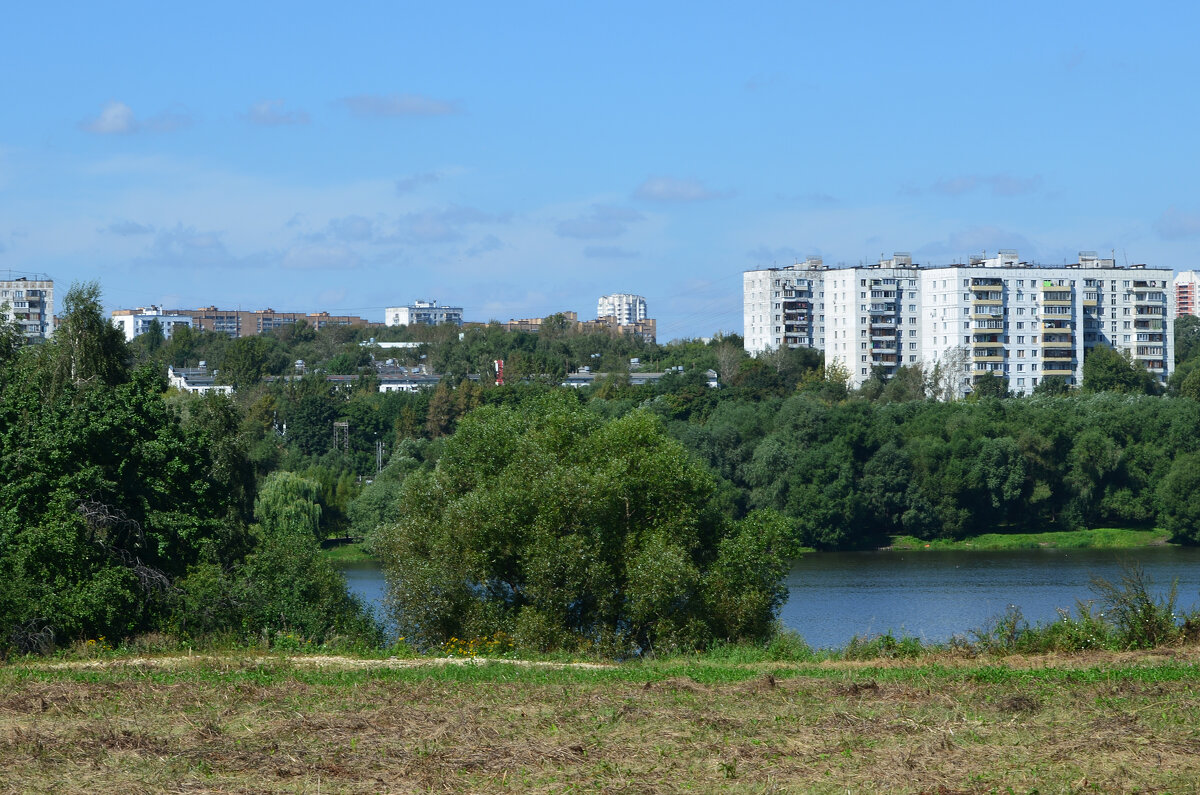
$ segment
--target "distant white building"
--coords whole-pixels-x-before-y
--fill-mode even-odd
[[[1015,395],[1030,394],[1044,377],[1059,376],[1072,386],[1081,384],[1084,357],[1098,344],[1125,352],[1162,382],[1169,377],[1173,363],[1174,296],[1170,290],[1172,270],[1138,265],[1123,267],[1092,252],[1080,252],[1078,263],[1048,267],[1021,261],[1015,251],[1003,250],[994,256],[971,256],[966,264],[921,267],[905,252],[868,266],[829,269],[816,259],[788,267],[746,271],[743,276],[745,349],[753,355],[783,347],[809,347],[823,351],[828,362],[839,362],[849,374],[851,386],[859,386],[875,372],[889,378],[901,366],[919,364],[945,372],[959,395],[971,392],[977,379],[989,374],[1001,378]]]
[[[6,319],[15,321],[19,329],[28,342],[44,341],[52,335],[54,327],[54,280],[35,280],[21,277],[11,280],[0,280],[0,311]]]
[[[417,300],[412,305],[396,307],[388,307],[385,311],[385,326],[405,326],[418,324],[431,325],[439,325],[445,323],[452,323],[461,327],[463,320],[463,307],[439,306],[436,301]]]
[[[193,322],[190,316],[168,312],[156,306],[145,308],[113,310],[111,317],[111,324],[122,330],[127,342],[149,331],[153,322],[157,321],[165,338],[170,339],[177,327],[184,326],[191,327]]]
[[[597,306],[597,318],[614,317],[618,325],[631,325],[643,322],[647,319],[647,307],[645,298],[638,295],[620,293],[601,296]]]
[[[168,366],[168,382],[170,386],[185,392],[200,394],[215,392],[222,394],[232,394],[234,388],[230,385],[220,385],[215,383],[215,374],[211,373],[206,367],[194,368],[176,368]]]

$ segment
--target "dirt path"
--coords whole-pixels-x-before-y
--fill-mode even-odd
[[[510,658],[469,657],[359,658],[337,655],[271,655],[200,654],[190,655],[20,663],[36,669],[103,669],[122,668],[177,669],[197,665],[220,665],[231,667],[267,664],[286,664],[298,667],[360,669],[396,669],[430,667],[502,665],[551,670],[608,670],[620,667],[619,663],[535,661]],[[1170,660],[1185,663],[1200,663],[1200,646],[1191,646],[1122,652],[1097,651],[1063,655],[1014,655],[994,658],[974,657],[963,654],[934,654],[912,659],[832,660],[816,662],[784,662],[774,661],[740,664],[712,661],[715,665],[775,671],[794,668],[814,668],[852,671],[867,668],[907,668],[934,665],[945,668],[960,668],[992,665],[1021,670],[1055,668],[1077,669],[1106,665],[1123,666],[1160,663]],[[704,658],[697,658],[696,665],[706,665]]]

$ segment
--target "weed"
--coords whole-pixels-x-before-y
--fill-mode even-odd
[[[1122,567],[1119,585],[1100,577],[1092,577],[1091,587],[1106,605],[1108,618],[1114,626],[1117,637],[1124,648],[1135,649],[1151,648],[1178,640],[1182,632],[1176,611],[1177,580],[1172,582],[1165,597],[1157,600],[1151,593],[1152,581],[1139,563],[1125,563]]]

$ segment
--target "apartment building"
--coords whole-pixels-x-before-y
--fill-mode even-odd
[[[1083,359],[1089,349],[1100,344],[1124,351],[1164,382],[1173,364],[1171,270],[1136,265],[1122,268],[1092,252],[1081,252],[1078,263],[1051,268],[1022,261],[1009,249],[992,256],[972,256],[965,265],[920,266],[902,252],[871,266],[829,269],[816,260],[784,268],[749,271],[744,274],[745,347],[752,355],[784,345],[814,347],[849,370],[852,386],[859,386],[877,370],[890,377],[902,365],[920,364],[936,369],[959,396],[970,392],[975,381],[989,373],[1004,378],[1013,394],[1030,394],[1042,378],[1061,375],[1071,385],[1081,384]]]
[[[1195,271],[1183,271],[1176,275],[1174,282],[1175,299],[1176,303],[1175,316],[1180,317],[1187,315],[1200,315],[1200,275]]]
[[[647,318],[647,306],[645,298],[639,295],[619,293],[601,296],[598,301],[597,308],[597,319],[612,317],[618,325],[630,325],[644,322]]]
[[[214,305],[193,310],[163,310],[165,314],[190,317],[193,328],[223,333],[235,338],[255,335],[303,321],[310,327],[318,330],[332,326],[364,326],[369,323],[363,317],[335,315],[325,312],[306,313],[278,312],[270,308],[250,311],[220,309]]]
[[[110,322],[122,331],[127,342],[149,331],[156,320],[164,337],[168,339],[172,336],[176,328],[182,326],[191,327],[192,321],[191,316],[167,312],[156,306],[142,308],[114,310],[111,314]]]
[[[43,342],[52,335],[54,328],[54,281],[47,279],[31,279],[24,276],[14,279],[0,280],[0,311],[5,319],[14,321],[27,342]]]
[[[405,326],[417,324],[434,325],[449,323],[459,326],[463,325],[463,307],[439,306],[436,301],[418,300],[408,306],[388,307],[385,311],[385,325],[392,326]]]
[[[779,268],[746,271],[743,275],[744,313],[744,346],[752,354],[783,347],[807,347],[825,350],[825,277],[830,271],[820,258],[808,258],[805,263]]]

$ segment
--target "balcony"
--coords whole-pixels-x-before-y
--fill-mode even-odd
[[[1061,361],[1047,361],[1043,362],[1042,368],[1045,373],[1057,375],[1068,374],[1074,371],[1074,366],[1068,359]]]
[[[1045,348],[1074,348],[1074,342],[1070,339],[1061,339],[1046,337],[1044,337],[1041,343]]]

